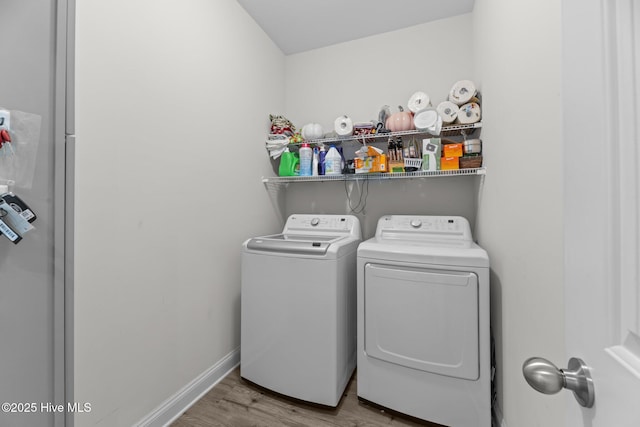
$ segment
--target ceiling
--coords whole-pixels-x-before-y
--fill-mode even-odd
[[[297,53],[395,30],[432,21],[472,12],[475,0],[237,0],[238,2],[286,55]]]

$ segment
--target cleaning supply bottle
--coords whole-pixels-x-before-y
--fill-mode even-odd
[[[326,151],[324,145],[321,145],[319,150],[318,165],[318,174],[321,175],[325,175],[325,167]]]
[[[319,173],[318,167],[319,165],[319,151],[318,147],[314,147],[313,149],[312,166],[312,176],[317,176]]]
[[[343,149],[343,147],[337,147],[337,149],[341,157],[341,173],[345,173],[344,172],[346,168],[346,160],[344,156]]]
[[[325,175],[338,175],[342,174],[342,157],[335,146],[331,145],[325,157]]]
[[[300,166],[300,171],[299,176],[312,176],[312,167],[313,151],[308,143],[303,143],[299,150]]]
[[[282,152],[279,168],[279,176],[295,176],[296,168],[299,163],[299,158],[297,153],[291,153],[287,147],[283,153]]]

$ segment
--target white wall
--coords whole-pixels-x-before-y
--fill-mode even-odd
[[[76,67],[76,131],[77,135],[75,203],[75,401],[92,403],[92,412],[75,416],[75,426],[130,426],[239,346],[240,246],[246,237],[278,231],[280,226],[260,177],[272,172],[264,146],[269,113],[284,110],[284,57],[235,0],[121,1],[77,2]]]
[[[319,122],[326,131],[333,130],[334,120],[345,113],[355,121],[368,121],[377,119],[380,108],[389,104],[394,112],[400,104],[407,110],[407,102],[415,91],[428,92],[434,106],[445,99],[454,82],[463,79],[473,79],[473,64],[472,15],[466,14],[400,30],[314,50],[286,57],[286,115],[300,128],[307,122]],[[365,238],[373,236],[378,218],[386,214],[464,215],[474,224],[477,198],[476,177],[447,178],[383,181],[369,181],[365,213],[359,215]],[[353,184],[345,188],[345,183],[290,184],[286,194],[286,213],[350,213],[346,192],[351,191],[351,207],[358,206],[361,192],[367,191]],[[358,143],[343,143],[345,151],[358,149]],[[386,148],[386,142],[381,141],[380,147]]]
[[[533,0],[513,2],[498,0],[476,0],[474,12],[475,62],[478,79],[483,95],[483,136],[487,173],[479,204],[476,236],[491,256],[492,325],[497,347],[499,399],[507,426],[525,427],[545,425],[551,427],[548,420],[557,420],[557,426],[564,425],[564,395],[546,396],[536,392],[526,384],[521,371],[523,362],[530,356],[542,356],[561,365],[565,363],[563,301],[562,152],[560,87],[561,83],[561,59],[560,2],[549,0]]]

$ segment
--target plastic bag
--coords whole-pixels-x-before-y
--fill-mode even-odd
[[[34,176],[38,149],[40,141],[40,136],[42,117],[38,115],[14,110],[10,110],[10,127],[9,131],[11,138],[11,143],[4,143],[0,149],[0,184],[14,184],[23,188],[30,189],[32,185]]]

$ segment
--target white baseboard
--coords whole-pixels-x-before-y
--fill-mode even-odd
[[[134,427],[166,427],[178,418],[190,407],[209,391],[229,373],[239,365],[240,361],[240,349],[238,348],[231,352],[184,387],[137,423]]]

